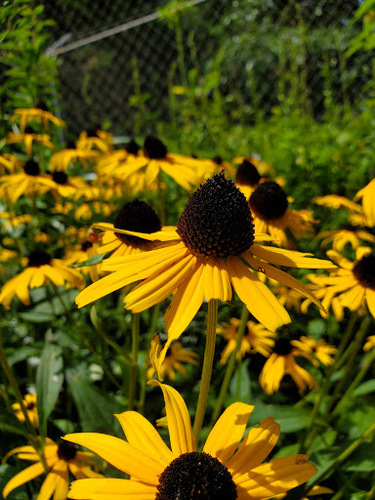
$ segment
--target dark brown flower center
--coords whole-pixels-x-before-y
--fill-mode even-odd
[[[156,500],[233,500],[237,499],[237,493],[236,486],[228,469],[219,460],[204,452],[189,452],[181,455],[170,463],[161,475],[157,487]]]
[[[23,168],[24,168],[24,172],[28,175],[32,176],[36,176],[40,174],[40,169],[38,163],[33,160],[28,160],[25,164]]]
[[[267,181],[258,185],[250,197],[249,202],[251,210],[260,218],[268,221],[282,217],[285,213],[288,207],[288,202],[286,193],[280,185],[273,181]]]
[[[114,227],[120,229],[138,232],[147,233],[149,234],[161,230],[161,226],[159,218],[149,203],[136,199],[123,205],[114,222]],[[134,236],[118,233],[114,234],[123,242],[138,247],[142,246],[148,241]]]
[[[143,151],[145,156],[151,159],[162,159],[166,157],[168,151],[166,147],[162,141],[157,138],[153,136],[147,136],[144,142]]]
[[[235,180],[237,184],[248,186],[255,186],[258,184],[261,177],[255,165],[246,159],[239,165],[237,171]]]
[[[49,111],[48,107],[44,101],[42,100],[41,100],[37,103],[36,108],[39,109],[40,109],[44,111]]]
[[[132,138],[125,146],[124,150],[130,154],[137,155],[140,148],[140,147]]]
[[[284,356],[288,355],[292,351],[293,347],[288,339],[282,338],[278,338],[275,343],[274,352],[280,356]]]
[[[218,165],[221,165],[223,162],[222,157],[220,156],[216,156],[211,160]]]
[[[31,402],[27,404],[26,409],[30,411],[34,409],[35,405],[34,402]]]
[[[59,459],[67,461],[74,459],[78,450],[78,445],[64,440],[58,445],[57,456],[58,454]]]
[[[30,253],[28,259],[28,266],[31,267],[39,267],[43,265],[47,265],[51,263],[51,258],[49,254],[41,250],[35,250]]]
[[[181,215],[177,225],[177,232],[186,246],[195,253],[207,257],[218,257],[222,258],[239,255],[249,248],[254,240],[254,228],[251,212],[244,196],[232,181],[226,179],[223,173],[215,175],[199,187],[191,196]]]
[[[86,251],[93,246],[93,243],[89,241],[86,241],[82,243],[81,248],[82,251]]]
[[[359,282],[363,287],[367,287],[375,290],[375,254],[371,253],[367,253],[369,254],[364,255],[360,260],[355,263],[353,270],[355,276]]]
[[[55,182],[61,185],[65,185],[68,181],[68,177],[66,173],[61,171],[55,171],[52,173],[52,177]]]

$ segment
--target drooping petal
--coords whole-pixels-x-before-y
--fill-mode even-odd
[[[164,241],[179,240],[180,238],[176,231],[174,226],[166,226],[160,231],[155,232],[151,233],[145,233],[120,229],[114,227],[113,224],[105,223],[94,223],[93,227],[107,231],[109,230],[114,232],[131,236],[135,236],[145,240],[154,241]]]
[[[216,458],[224,464],[229,460],[237,448],[246,428],[247,422],[250,415],[254,408],[254,406],[238,402],[231,405],[225,410],[214,426],[209,435],[204,446],[203,451]]]
[[[212,258],[207,262],[205,263],[203,271],[204,295],[208,302],[212,299],[218,299],[224,302],[226,301],[230,301],[232,296],[232,290],[228,272],[224,263],[221,259],[216,258]]]
[[[4,499],[8,496],[8,494],[16,488],[20,486],[42,474],[45,471],[41,462],[39,462],[30,466],[14,476],[6,485],[2,493],[3,493]]]
[[[235,481],[237,486],[238,500],[262,500],[268,498],[272,498],[277,494],[282,493],[298,486],[304,483],[317,473],[317,469],[313,464],[309,463],[307,455],[295,455],[275,459],[267,463],[253,469]]]
[[[226,465],[232,476],[240,478],[240,476],[245,475],[252,469],[257,466],[260,465],[272,450],[277,442],[280,434],[280,426],[274,421],[272,417],[267,418],[262,420],[258,427],[252,428],[246,436],[237,452]]]
[[[357,310],[361,306],[363,299],[365,295],[365,288],[358,284],[346,292],[340,295],[340,301],[342,305],[348,308],[353,311]]]
[[[67,462],[63,460],[59,460],[47,476],[41,487],[37,500],[50,500],[51,496],[54,495],[53,500],[66,500],[69,488],[69,478]]]
[[[154,500],[156,493],[156,486],[147,484],[140,482],[124,479],[109,478],[97,479],[93,479],[83,479],[78,481],[74,481],[69,492],[69,498],[76,500],[87,500],[87,498],[97,499],[113,499],[115,498],[119,500],[127,499],[132,500]]]
[[[166,410],[171,446],[174,456],[177,457],[184,453],[191,452],[196,450],[195,442],[192,430],[190,418],[188,410],[184,401],[180,394],[173,388],[167,385],[161,383],[155,380],[153,380],[148,383],[154,386],[159,385],[163,392]]]
[[[67,440],[81,445],[91,450],[115,467],[138,480],[153,484],[158,484],[158,476],[163,472],[163,467],[147,455],[125,441],[115,437],[103,434],[95,433],[77,433],[64,436]]]
[[[286,363],[285,356],[280,356],[273,352],[264,365],[261,373],[259,379],[260,384],[264,391],[268,394],[272,394],[278,390],[281,381],[285,373],[285,365]]]
[[[366,288],[366,299],[367,305],[371,314],[375,319],[375,290],[369,289],[371,288]]]
[[[119,421],[129,443],[136,448],[140,449],[144,453],[158,462],[165,467],[173,460],[173,453],[169,449],[161,438],[159,434],[149,421],[140,414],[134,411],[128,411],[115,415],[115,416]]]
[[[252,314],[269,330],[274,331],[280,326],[291,321],[289,315],[285,309],[278,301],[274,295],[267,286],[262,283],[237,257],[229,257],[227,260],[227,266],[231,281],[238,296]]]

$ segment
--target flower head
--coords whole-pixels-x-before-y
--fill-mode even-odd
[[[235,403],[228,407],[209,434],[202,451],[197,451],[192,431],[188,410],[183,399],[176,390],[166,385],[159,384],[163,392],[166,409],[171,448],[167,447],[153,426],[140,414],[129,410],[117,416],[128,441],[106,435],[94,433],[69,434],[66,439],[89,448],[121,471],[129,475],[131,479],[87,479],[74,482],[68,496],[73,499],[97,500],[106,499],[114,492],[121,500],[137,494],[141,499],[175,500],[179,498],[192,500],[198,497],[206,500],[265,499],[286,491],[305,482],[316,473],[316,468],[309,462],[307,455],[296,455],[274,459],[266,463],[262,463],[276,444],[280,430],[272,417],[262,420],[258,427],[252,428],[240,444],[249,417],[254,407],[243,403]]]
[[[23,403],[26,409],[29,419],[31,423],[34,427],[39,427],[39,420],[36,403],[36,394],[34,393],[32,394],[27,394],[24,396]],[[22,422],[26,420],[23,412],[19,403],[12,404],[12,408],[15,412],[16,417]]]

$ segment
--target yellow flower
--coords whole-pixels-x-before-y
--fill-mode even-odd
[[[236,164],[240,164],[246,160],[247,161],[253,164],[257,169],[261,175],[272,173],[274,172],[274,168],[269,164],[262,160],[258,154],[255,153],[250,156],[240,156],[233,159],[233,163]]]
[[[92,453],[77,451],[78,446],[67,441],[63,441],[58,445],[54,443],[51,439],[47,438],[44,453],[47,467],[51,469],[48,473],[41,487],[37,500],[50,500],[51,496],[56,500],[66,500],[69,488],[69,472],[73,474],[76,478],[101,478],[102,476],[90,468],[96,466],[95,462],[91,460]],[[44,468],[40,458],[32,446],[21,446],[10,451],[3,460],[4,461],[12,455],[17,454],[18,459],[34,461],[35,463],[14,476],[6,485],[3,491],[3,495],[4,499],[16,488],[30,481],[44,473]]]
[[[277,335],[274,333],[264,328],[262,324],[257,324],[252,321],[247,321],[247,330],[242,339],[240,348],[237,354],[237,360],[240,360],[247,353],[257,352],[266,357],[270,356],[271,351],[274,346],[275,342],[273,339]],[[238,329],[241,322],[238,318],[231,318],[229,323],[222,323],[223,327],[216,330],[216,334],[222,334],[228,343],[222,352],[220,363],[225,364],[231,354],[235,349]]]
[[[312,337],[301,336],[299,340],[294,340],[290,343],[295,347],[308,354],[312,354],[313,358],[309,358],[315,366],[319,366],[317,360],[325,366],[329,366],[333,364],[335,360],[331,357],[336,354],[337,348],[326,343],[324,339],[316,340]]]
[[[362,199],[362,205],[364,213],[368,222],[369,227],[374,227],[375,225],[375,178],[372,181],[359,191],[357,193],[354,198],[354,200]]]
[[[20,130],[24,132],[27,124],[31,121],[36,121],[41,122],[44,128],[48,128],[50,122],[54,124],[59,127],[65,127],[65,122],[52,114],[48,110],[44,103],[40,103],[34,108],[19,108],[14,111],[14,115],[12,116],[11,121],[16,121],[14,120],[20,119]]]
[[[163,392],[166,409],[171,448],[167,447],[153,426],[141,414],[131,411],[116,415],[128,441],[103,434],[91,433],[79,433],[67,435],[66,439],[89,448],[121,471],[129,475],[131,479],[85,479],[74,482],[68,496],[73,499],[98,500],[139,498],[143,500],[188,499],[202,497],[214,500],[223,499],[227,500],[266,499],[304,483],[316,473],[316,467],[308,461],[308,455],[287,456],[262,463],[276,444],[281,429],[271,416],[261,421],[258,427],[252,428],[240,444],[249,417],[254,407],[243,403],[235,403],[228,407],[219,419],[207,438],[202,451],[197,451],[191,426],[188,410],[180,394],[173,388],[154,381],[154,385],[159,384]]]
[[[272,265],[291,267],[329,268],[333,266],[330,262],[306,257],[306,254],[256,244],[251,213],[245,198],[232,181],[227,180],[223,174],[218,174],[204,183],[198,190],[193,193],[179,220],[176,231],[159,231],[150,235],[122,230],[116,232],[152,240],[162,240],[167,242],[146,253],[111,258],[103,262],[103,270],[115,271],[87,288],[77,296],[76,303],[81,307],[131,283],[142,280],[125,298],[125,307],[134,312],[141,312],[162,301],[174,293],[174,297],[164,318],[168,339],[160,356],[160,364],[170,344],[181,335],[196,314],[204,300],[217,299],[228,302],[232,297],[232,286],[253,315],[268,329],[273,331],[282,324],[290,322],[290,317],[266,285],[258,279],[255,272],[259,271],[299,291],[320,306],[311,292],[294,278]]]
[[[41,174],[38,163],[33,160],[28,160],[23,167],[23,172],[16,173],[0,177],[0,196],[4,195],[9,199],[11,203],[15,204],[21,195],[30,196],[34,196],[37,194],[43,194],[54,187],[55,184],[51,178],[44,174]]]
[[[60,170],[61,171],[57,171],[51,172],[51,179],[53,183],[52,192],[54,195],[58,195],[64,198],[71,198],[78,199],[82,196],[87,196],[90,189],[90,186],[86,183],[82,177],[78,176],[72,177],[68,176],[65,172]]]
[[[321,246],[325,246],[332,242],[333,243],[332,248],[338,252],[341,252],[348,243],[356,250],[361,244],[361,240],[366,241],[371,243],[375,243],[375,236],[363,230],[357,230],[353,229],[346,229],[326,231],[323,232],[318,235],[317,238],[322,238]]]
[[[58,259],[53,259],[45,251],[32,251],[28,258],[28,266],[19,274],[8,281],[2,288],[0,292],[0,302],[5,308],[9,309],[11,301],[16,294],[24,305],[30,305],[29,289],[40,287],[51,282],[57,286],[61,286],[68,284],[76,288],[83,288],[85,280],[79,271],[68,268],[64,262]]]
[[[107,223],[97,223],[93,225],[105,232],[101,236],[101,244],[98,249],[98,253],[111,253],[111,258],[140,253],[151,250],[157,246],[154,242],[142,238],[124,234],[118,231],[119,229],[151,234],[159,231],[163,233],[169,234],[171,228],[167,227],[162,228],[159,218],[150,204],[137,198],[124,204],[118,213],[113,224]]]
[[[7,230],[10,228],[14,228],[19,226],[21,224],[26,224],[32,221],[32,216],[28,214],[17,216],[11,213],[5,212],[1,212],[0,215],[0,220],[2,225],[2,229]],[[1,219],[5,219],[6,222],[1,221]]]
[[[249,204],[254,217],[255,232],[270,234],[275,243],[286,248],[289,242],[286,233],[287,228],[291,231],[297,240],[305,233],[311,233],[313,229],[312,224],[314,221],[311,211],[307,210],[292,210],[288,208],[288,198],[282,187],[277,183],[273,181],[265,181],[260,183],[252,193],[249,199]]]
[[[20,168],[23,162],[18,158],[14,155],[7,153],[2,154],[4,155],[0,155],[0,173],[4,173],[5,171],[9,172],[13,172],[15,170]]]
[[[136,156],[129,156],[122,168],[122,173],[125,179],[135,174],[139,175],[139,172],[143,173],[145,185],[152,185],[156,180],[161,170],[178,184],[185,189],[188,190],[197,185],[202,178],[206,170],[207,160],[199,160],[181,155],[177,154],[169,153],[165,145],[158,138],[149,135],[144,141],[143,154]]]
[[[80,150],[87,151],[91,151],[97,149],[103,153],[107,153],[112,149],[113,137],[110,133],[100,130],[98,126],[94,126],[86,131],[82,131],[76,143],[76,148]]]
[[[32,131],[26,129],[25,133],[16,134],[14,133],[9,133],[6,140],[6,143],[9,144],[23,143],[25,146],[27,156],[32,156],[32,146],[33,142],[38,143],[50,149],[54,149],[54,146],[50,139],[50,136],[47,134],[37,134]]]
[[[302,500],[309,500],[308,496],[309,497],[314,496],[325,494],[331,494],[335,492],[333,490],[329,488],[316,485],[310,490],[306,493],[308,497],[303,497]],[[278,500],[284,499],[286,497],[286,493],[282,493],[284,494],[276,495],[274,498]]]
[[[258,171],[256,167],[252,162],[245,158],[240,164],[236,172],[235,179],[236,186],[238,187],[247,199],[248,199],[259,183],[261,176]]]
[[[375,335],[374,335],[367,337],[365,344],[363,348],[364,351],[366,352],[375,347]]]
[[[88,160],[95,159],[99,154],[99,152],[92,150],[81,150],[74,148],[67,148],[63,150],[55,153],[50,157],[49,163],[51,170],[67,172],[70,164],[74,164],[78,161],[80,161],[83,167],[87,167]]]
[[[182,362],[196,365],[196,359],[198,358],[198,354],[190,350],[184,348],[181,343],[176,341],[170,345],[159,371],[159,378],[162,382],[167,374],[169,379],[174,381],[176,378],[175,370],[179,372],[185,378],[187,374],[185,367],[181,364]],[[157,352],[161,349],[160,344],[160,338],[157,334],[152,341],[151,345],[150,356],[151,367],[147,371],[147,378],[151,379],[156,372],[155,363],[155,359],[157,359]]]
[[[31,423],[35,427],[39,427],[39,420],[36,403],[36,397],[37,397],[35,393],[32,394],[26,394],[23,400],[23,403],[27,411],[27,414]],[[21,422],[25,422],[25,417],[22,411],[19,403],[12,404],[12,408],[15,412],[16,416]]]
[[[330,276],[318,275],[307,275],[311,282],[320,287],[323,287],[324,299],[328,305],[334,298],[338,299],[341,306],[346,307],[353,311],[360,309],[366,303],[371,314],[375,319],[375,255],[369,247],[358,247],[356,253],[356,261],[352,262],[347,259],[337,252],[333,250],[327,252],[330,258],[338,264],[339,269],[333,272]]]
[[[266,394],[270,395],[278,391],[281,381],[285,374],[289,374],[298,386],[301,393],[308,387],[312,390],[316,384],[315,380],[308,371],[298,365],[295,359],[296,356],[302,356],[313,362],[309,354],[294,346],[292,342],[285,338],[280,338],[276,340],[274,351],[267,360],[260,375],[259,381],[262,388]]]
[[[355,213],[356,212],[361,212],[361,207],[357,204],[343,196],[333,194],[314,198],[312,202],[322,206],[325,206],[329,208],[337,209],[342,207],[346,208],[351,212]]]

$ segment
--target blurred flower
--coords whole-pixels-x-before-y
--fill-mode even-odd
[[[32,153],[32,148],[33,142],[38,143],[50,149],[54,149],[54,146],[50,139],[50,136],[47,134],[37,134],[30,130],[28,132],[27,127],[24,133],[17,134],[10,132],[6,139],[6,144],[14,144],[21,143],[25,145],[26,154],[31,157]]]
[[[3,153],[5,154],[0,155],[0,173],[11,172],[22,167],[23,162],[14,155],[7,153]]]
[[[68,248],[66,257],[64,258],[64,262],[69,266],[87,261],[99,253],[97,244],[92,242],[88,238],[72,248]],[[88,274],[93,282],[99,279],[99,274],[101,265],[99,264],[79,267],[79,269],[84,275]]]
[[[370,350],[375,347],[375,335],[373,335],[368,337],[367,337],[366,341],[364,345],[363,350],[366,352]]]
[[[280,246],[286,247],[288,244],[288,239],[286,235],[286,230],[289,229],[297,240],[305,233],[311,233],[313,230],[312,224],[314,221],[311,211],[307,210],[290,210],[288,207],[288,198],[283,188],[277,183],[273,181],[266,181],[259,184],[252,193],[249,200],[249,205],[254,217],[255,232],[258,233],[270,234],[275,243]]]
[[[255,153],[254,153],[250,156],[240,156],[233,159],[233,163],[236,164],[240,164],[246,160],[254,165],[262,176],[265,174],[273,173],[274,172],[274,168],[268,163],[262,160],[261,159],[259,155]]]
[[[81,288],[85,285],[85,280],[79,271],[70,268],[61,260],[52,258],[46,252],[37,250],[29,254],[27,267],[21,273],[7,281],[2,288],[0,292],[0,302],[4,307],[8,309],[12,300],[16,294],[24,305],[30,305],[29,289],[36,288],[51,282],[57,286],[70,285],[76,288]]]
[[[51,439],[47,438],[44,453],[47,467],[51,469],[48,473],[41,487],[37,500],[49,500],[52,495],[55,500],[64,500],[68,497],[69,483],[69,472],[73,474],[76,478],[101,478],[102,476],[91,469],[97,465],[91,458],[93,454],[89,452],[78,452],[78,446],[67,441],[63,441],[58,445],[54,443]],[[3,491],[3,495],[4,499],[16,488],[30,481],[44,473],[44,468],[40,457],[32,446],[22,446],[14,449],[6,455],[3,461],[7,460],[11,456],[16,454],[19,459],[33,461],[35,463],[14,476],[6,485]]]
[[[293,341],[281,337],[276,340],[274,351],[267,360],[263,368],[259,378],[260,385],[266,394],[270,395],[278,391],[282,379],[284,375],[289,374],[298,386],[301,394],[306,388],[313,389],[316,384],[315,380],[308,371],[297,364],[295,357],[300,356],[304,357],[313,363],[311,356],[294,345]]]
[[[33,394],[27,394],[24,396],[23,403],[27,411],[27,414],[31,423],[35,427],[39,427],[39,419],[37,410],[36,401],[37,396],[34,392]],[[25,422],[25,417],[22,411],[21,407],[19,403],[12,404],[12,408],[15,412],[16,417],[22,422]]]
[[[317,286],[323,287],[325,302],[330,303],[336,296],[342,306],[346,307],[353,311],[360,309],[366,302],[372,316],[375,317],[375,255],[369,247],[359,247],[356,251],[356,261],[352,262],[334,250],[327,251],[327,255],[340,267],[328,276],[320,275],[307,275],[308,279]]]
[[[361,240],[366,241],[371,243],[375,243],[375,236],[363,230],[357,230],[353,229],[346,229],[326,231],[322,232],[316,236],[317,238],[322,239],[321,245],[324,247],[325,246],[332,242],[333,249],[337,251],[337,252],[341,252],[348,243],[352,246],[353,249],[357,249],[361,244]]]
[[[361,207],[357,204],[343,196],[332,194],[328,195],[314,198],[312,202],[322,206],[325,206],[329,208],[337,209],[343,207],[347,208],[351,212],[361,212]]]
[[[56,171],[50,172],[50,178],[53,183],[52,192],[54,195],[58,195],[64,198],[72,198],[77,199],[82,196],[87,197],[89,194],[90,187],[82,177],[78,176],[72,177],[68,176],[65,172],[60,170],[61,171]]]
[[[98,500],[110,498],[115,493],[123,498],[135,497],[145,499],[165,498],[172,499],[188,499],[198,497],[231,500],[244,498],[266,499],[304,483],[316,473],[316,467],[308,461],[308,455],[287,456],[262,463],[274,447],[279,437],[280,429],[271,417],[262,420],[258,427],[252,428],[240,444],[249,417],[254,407],[243,403],[235,403],[229,406],[219,419],[207,438],[202,452],[197,451],[186,404],[178,392],[171,387],[153,381],[154,385],[159,384],[163,392],[166,409],[171,448],[168,448],[152,425],[140,414],[128,411],[116,416],[120,423],[127,438],[127,442],[108,435],[94,433],[68,434],[66,439],[91,449],[115,467],[129,475],[130,479],[85,479],[74,482],[68,496],[73,499]]]
[[[32,216],[28,214],[21,215],[17,216],[11,213],[7,212],[1,212],[0,214],[0,220],[2,227],[2,229],[6,230],[8,229],[17,227],[21,224],[26,224],[32,221]],[[3,218],[6,222],[2,221]]]
[[[86,167],[89,159],[90,160],[95,158],[100,154],[96,151],[92,150],[82,150],[74,148],[67,148],[58,152],[57,152],[52,155],[49,161],[49,165],[52,171],[62,171],[66,172],[71,164],[73,164],[79,161],[84,168]]]
[[[240,348],[237,353],[236,357],[238,361],[248,353],[252,353],[257,352],[266,357],[270,356],[271,351],[275,344],[274,337],[276,337],[275,333],[268,330],[262,325],[249,320],[246,324],[247,330],[243,336]],[[235,348],[238,331],[241,321],[236,318],[231,318],[229,323],[222,323],[223,327],[216,330],[216,334],[222,334],[227,342],[227,346],[223,349],[220,361],[221,364],[225,364]]]
[[[42,123],[43,127],[47,129],[50,122],[54,124],[59,127],[65,127],[65,122],[54,115],[50,112],[44,103],[39,103],[35,108],[19,108],[14,111],[14,115],[12,116],[11,121],[16,121],[14,120],[20,119],[20,130],[24,132],[27,124],[31,121],[37,121]]]
[[[180,363],[182,362],[196,365],[197,363],[198,354],[190,350],[184,348],[180,342],[173,342],[170,346],[167,352],[158,374],[161,381],[165,379],[166,374],[170,380],[174,381],[176,377],[175,371],[178,371],[182,377],[186,377],[187,373],[185,367]],[[151,345],[150,356],[151,367],[147,371],[147,378],[151,379],[156,371],[155,364],[155,360],[158,356],[157,353],[161,351],[160,338],[157,334],[152,341]]]
[[[86,131],[82,131],[76,143],[76,149],[86,151],[91,151],[96,149],[104,153],[108,152],[112,149],[113,137],[110,133],[100,130],[99,126],[95,125]]]
[[[273,247],[257,245],[250,210],[245,198],[232,181],[227,180],[223,174],[216,174],[192,194],[179,220],[176,231],[160,231],[150,234],[119,230],[115,232],[154,240],[162,240],[167,242],[146,253],[108,259],[103,262],[103,270],[116,271],[86,288],[76,297],[79,308],[135,281],[144,280],[125,297],[126,308],[134,312],[141,312],[166,299],[170,294],[175,295],[165,316],[165,322],[168,339],[160,356],[160,365],[171,342],[179,337],[192,320],[204,300],[218,299],[224,302],[232,299],[232,286],[253,315],[268,329],[274,330],[282,324],[290,322],[290,317],[266,285],[261,282],[251,268],[296,289],[320,306],[309,290],[297,280],[269,263],[289,267],[329,268],[333,266],[330,262],[312,258],[306,258],[304,254]]]
[[[241,191],[248,200],[250,196],[259,183],[261,176],[255,166],[250,160],[244,159],[237,169],[235,177],[235,181],[236,185]]]
[[[357,193],[354,198],[355,201],[361,198],[363,210],[367,219],[369,227],[375,227],[375,178],[372,181],[359,191]]]
[[[41,173],[38,163],[33,160],[28,160],[24,165],[23,172],[7,175],[0,178],[0,196],[4,195],[9,199],[11,203],[15,204],[22,195],[29,196],[34,196],[37,194],[43,194],[54,187],[55,183],[46,175]]]
[[[324,365],[329,366],[333,364],[335,360],[331,357],[337,353],[337,347],[327,344],[325,340],[321,339],[317,340],[312,337],[301,336],[299,340],[294,340],[290,343],[295,347],[308,354],[312,354],[312,358],[309,358],[315,366],[319,366],[318,361]]]

